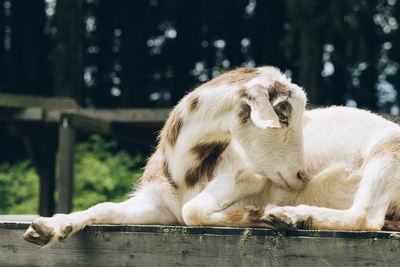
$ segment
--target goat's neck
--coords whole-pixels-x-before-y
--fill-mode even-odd
[[[202,102],[207,104],[198,107],[198,109],[191,113],[181,112],[184,116],[184,124],[177,143],[177,149],[189,149],[194,146],[201,143],[206,143],[224,141],[231,138],[232,128],[235,113],[235,103],[237,100],[234,94],[223,94],[219,95],[214,92],[209,96],[206,94],[202,95]]]

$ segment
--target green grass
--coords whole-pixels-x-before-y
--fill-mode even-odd
[[[100,202],[109,201],[114,202],[118,202],[127,198],[127,194],[133,190],[133,186],[141,176],[142,172],[141,168],[145,163],[143,158],[139,153],[133,156],[124,151],[117,150],[118,145],[116,141],[105,141],[105,139],[97,135],[92,135],[87,142],[80,143],[76,146],[75,165],[74,195],[73,200],[74,210],[82,210]],[[0,213],[5,214],[34,214],[38,212],[39,185],[39,178],[30,160],[24,160],[14,164],[5,163],[0,164]]]

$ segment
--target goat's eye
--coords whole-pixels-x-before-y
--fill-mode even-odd
[[[279,117],[280,124],[281,123],[285,125],[288,126],[288,118],[283,118]]]
[[[274,109],[279,118],[280,123],[284,124],[284,125],[288,126],[288,119],[290,115],[291,110],[291,106],[290,105],[287,101],[283,100],[281,101],[280,101],[274,105]]]

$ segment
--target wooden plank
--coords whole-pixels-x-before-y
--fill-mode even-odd
[[[30,222],[39,217],[39,215],[33,214],[27,214],[29,215],[23,214],[0,214],[0,222],[11,222],[15,223],[24,222]]]
[[[5,107],[0,107],[0,120],[3,121],[39,121],[43,120],[44,116],[44,110],[41,108],[23,108],[11,107],[3,108]]]
[[[98,129],[103,130],[103,127],[98,127],[107,123],[141,123],[162,125],[168,117],[169,109],[99,109],[49,109],[34,107],[20,108],[22,107],[0,107],[0,120],[5,122],[24,121],[34,121],[46,123],[57,123],[61,120],[63,116],[69,116],[72,120],[76,120],[76,124],[84,130],[90,127],[84,123],[85,121],[91,123],[93,127],[92,132],[96,131]]]
[[[79,109],[80,107],[74,99],[66,97],[43,97],[22,95],[6,94],[0,93],[0,107],[18,107],[22,108],[33,107],[38,107],[46,109]]]
[[[89,226],[82,232],[49,248],[41,248],[23,241],[22,236],[24,230],[28,227],[28,223],[14,223],[9,221],[0,223],[0,266],[19,266],[23,265],[48,266],[171,266],[179,265],[188,266],[367,266],[398,266],[400,259],[400,246],[399,233],[381,232],[346,232],[324,231],[294,231],[278,232],[264,229],[244,228],[160,226]]]
[[[95,133],[109,135],[111,134],[111,123],[107,121],[93,117],[92,117],[78,113],[71,113],[67,114],[62,114],[61,119],[61,121],[68,121],[69,127],[71,127],[78,130],[85,131],[91,133]]]
[[[75,146],[76,130],[70,126],[67,116],[63,119],[59,128],[59,140],[58,147],[59,165],[58,188],[59,197],[58,198],[57,213],[69,213],[72,209],[73,182],[74,176],[74,156]]]
[[[164,122],[168,117],[170,109],[162,108],[155,109],[137,108],[132,109],[87,109],[71,110],[70,113],[78,114],[111,122],[131,123],[142,122]]]

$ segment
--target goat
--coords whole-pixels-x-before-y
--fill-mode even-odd
[[[56,240],[63,239],[91,224],[181,224],[185,225],[256,226],[260,224],[260,208],[266,205],[262,192],[272,181],[287,189],[300,188],[304,177],[304,164],[302,122],[306,99],[305,94],[301,88],[294,84],[277,69],[272,67],[260,68],[239,68],[221,75],[196,89],[185,96],[171,112],[160,134],[157,148],[153,155],[149,158],[139,186],[129,199],[121,203],[100,203],[86,210],[67,214],[58,214],[49,218],[40,217],[34,221],[24,235],[25,240],[41,245],[49,244]]]
[[[346,107],[334,107],[304,111],[306,98],[302,89],[291,82],[274,67],[237,69],[219,76],[185,96],[172,112],[161,133],[157,150],[148,161],[140,186],[130,199],[119,204],[107,203],[99,204],[87,210],[66,215],[60,214],[50,218],[37,218],[23,236],[26,240],[40,245],[44,245],[67,237],[91,223],[130,224],[167,224],[268,227],[274,229],[290,229],[294,228],[328,230],[399,230],[400,204],[396,196],[399,192],[400,130],[399,126],[367,111]]]

